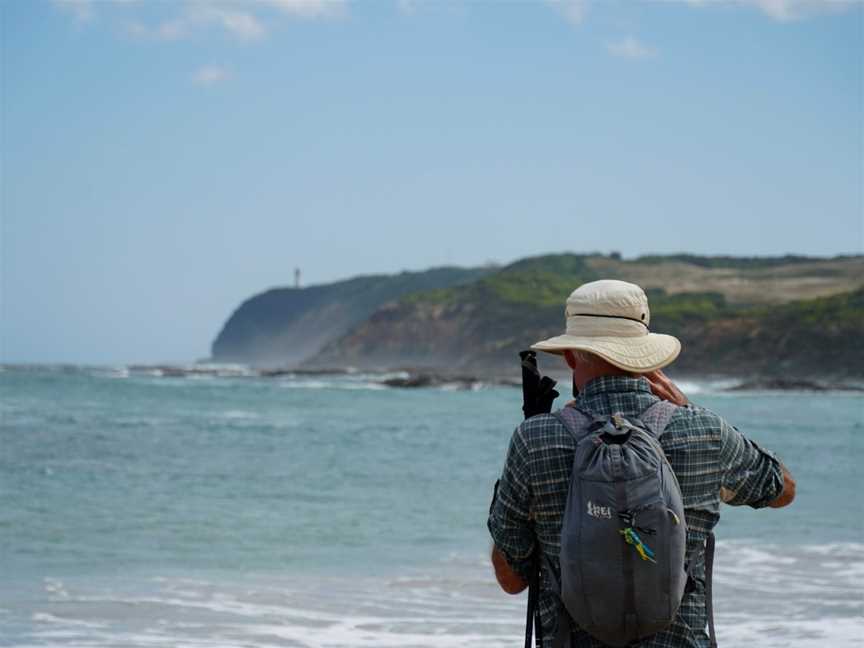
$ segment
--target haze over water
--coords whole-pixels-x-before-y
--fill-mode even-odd
[[[512,388],[394,390],[380,387],[371,376],[254,378],[144,376],[113,369],[7,368],[0,373],[0,490],[4,501],[0,517],[0,646],[292,646],[327,647],[396,646],[484,647],[520,643],[524,599],[500,593],[487,562],[489,543],[485,522],[490,493],[511,434],[520,417],[521,393]],[[860,582],[864,571],[858,468],[862,447],[861,397],[843,393],[725,393],[687,384],[692,400],[720,412],[749,436],[782,456],[799,482],[798,500],[785,510],[722,509],[716,577],[718,634],[722,646],[854,646],[864,630]]]

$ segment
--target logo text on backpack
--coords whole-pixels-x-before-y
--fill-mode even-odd
[[[597,505],[589,500],[587,503],[587,513],[591,516],[600,519],[612,519],[612,512],[610,507],[606,506]]]

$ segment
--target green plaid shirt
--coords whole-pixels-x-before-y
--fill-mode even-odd
[[[687,525],[687,550],[695,561],[695,587],[685,595],[674,623],[666,630],[638,644],[639,648],[685,648],[709,646],[704,590],[704,541],[719,519],[720,502],[757,508],[765,506],[783,491],[783,477],[779,460],[743,435],[716,414],[704,408],[688,405],[675,412],[661,439],[661,444],[681,486]],[[496,546],[511,567],[527,581],[535,544],[550,558],[559,579],[560,533],[575,446],[574,438],[554,416],[538,415],[522,423],[513,434],[498,489],[488,520],[488,527]],[[645,379],[607,375],[590,381],[578,396],[576,404],[582,411],[596,415],[619,413],[625,416],[637,416],[658,400]],[[541,581],[539,605],[545,646],[550,646],[557,622],[558,600],[544,566]],[[605,646],[574,625],[575,648],[601,648]]]

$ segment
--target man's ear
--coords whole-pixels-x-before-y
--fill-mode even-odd
[[[564,352],[564,357],[566,362],[568,366],[571,370],[575,369],[576,362],[575,357],[572,351],[567,348]]]

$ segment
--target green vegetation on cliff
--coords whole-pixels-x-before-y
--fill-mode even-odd
[[[688,254],[678,254],[676,255],[648,255],[639,257],[637,261],[641,263],[658,263],[681,262],[706,268],[756,269],[765,268],[773,268],[803,263],[811,263],[815,260],[820,260],[812,257],[797,255],[787,255],[780,257],[743,257],[721,256],[703,256]],[[840,259],[850,257],[834,257]]]
[[[820,325],[828,329],[845,330],[856,330],[859,335],[864,333],[864,288],[829,297],[791,303],[774,308],[761,307],[753,310],[761,317],[777,325],[787,327]]]

